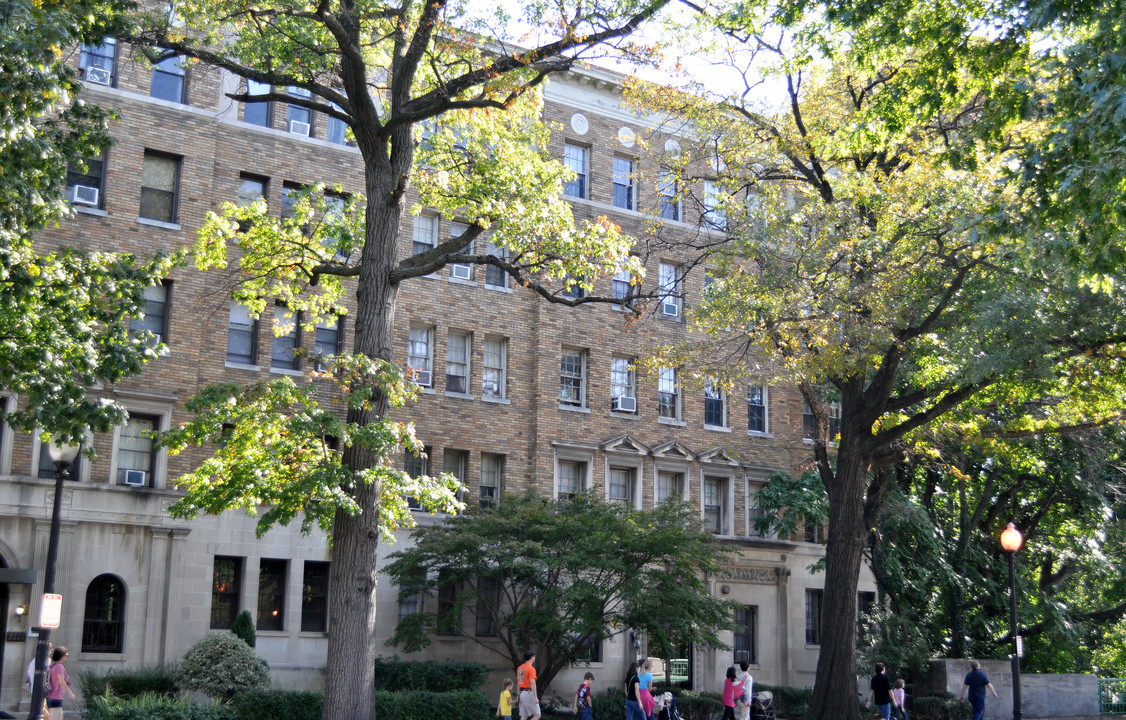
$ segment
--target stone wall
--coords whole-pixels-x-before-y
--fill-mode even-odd
[[[1025,718],[1041,718],[1087,716],[1099,715],[1099,701],[1096,676],[1083,674],[1042,674],[1021,672],[1022,713]],[[999,696],[995,699],[988,692],[984,720],[996,720],[1013,717],[1012,673],[1010,661],[982,660],[982,669],[990,679]],[[934,692],[948,691],[956,696],[960,695],[965,675],[970,671],[968,660],[931,660],[931,669],[928,675],[914,684],[914,697]]]

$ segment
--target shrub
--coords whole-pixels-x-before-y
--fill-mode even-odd
[[[322,710],[323,696],[320,692],[271,689],[242,692],[233,697],[228,706],[237,720],[277,720],[281,718],[288,720],[320,720]]]
[[[159,666],[135,669],[114,669],[104,672],[85,670],[78,674],[83,697],[103,696],[108,695],[121,698],[133,698],[147,692],[170,697],[177,693],[178,669],[174,666]]]
[[[375,669],[375,686],[378,691],[383,689],[400,691],[417,690],[427,690],[437,692],[461,690],[479,690],[486,681],[490,669],[482,663],[458,662],[400,661],[397,656],[389,659],[383,658],[377,659]]]
[[[146,692],[132,698],[94,696],[87,699],[84,716],[88,720],[229,720],[230,716],[223,707],[215,704],[202,705],[194,703],[184,696],[170,697],[150,692]]]
[[[181,682],[184,687],[201,691],[213,697],[228,698],[241,691],[265,689],[271,684],[268,667],[245,642],[229,633],[213,633],[201,639],[186,654],[181,665]]]
[[[813,688],[797,688],[785,686],[776,686],[755,683],[754,692],[769,691],[773,693],[775,709],[777,714],[788,718],[804,718],[808,711],[813,692]]]
[[[493,711],[485,694],[479,691],[460,690],[449,692],[412,691],[402,692],[378,691],[375,696],[376,717],[382,720],[432,720],[436,716],[441,716],[445,720],[492,720],[494,716]]]
[[[230,628],[230,632],[244,641],[250,648],[256,648],[256,634],[253,620],[249,611],[244,609],[237,615]]]
[[[918,720],[968,720],[972,714],[971,706],[967,703],[957,701],[952,693],[945,692],[932,694],[914,698],[912,717]]]

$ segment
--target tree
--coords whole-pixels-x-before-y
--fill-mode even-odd
[[[649,634],[651,653],[692,642],[704,647],[723,647],[716,633],[732,626],[733,604],[713,598],[705,585],[730,551],[719,545],[685,504],[667,503],[642,511],[584,494],[559,503],[530,491],[522,496],[505,496],[496,508],[475,508],[441,526],[415,532],[415,546],[395,553],[384,571],[397,582],[402,598],[438,593],[438,609],[402,617],[390,642],[412,652],[426,646],[434,634],[452,634],[471,639],[484,649],[502,656],[514,670],[522,662],[525,649],[536,652],[541,695],[559,671],[579,663],[605,640],[631,629]],[[476,627],[462,627],[466,613],[477,618]]]
[[[338,452],[320,443],[322,459],[314,459],[316,434],[332,426],[305,395],[297,398],[291,385],[209,393],[211,402],[250,403],[257,418],[301,408],[298,414],[264,424],[274,438],[287,438],[297,453],[246,485],[248,464],[225,451],[208,464],[214,486],[183,505],[187,512],[273,504],[259,528],[302,514],[331,529],[334,557],[330,572],[328,661],[324,718],[372,717],[377,544],[398,519],[381,514],[387,496],[404,488],[386,462],[398,441],[420,450],[410,428],[385,421],[389,407],[404,389],[390,364],[396,295],[401,283],[433,272],[449,262],[494,264],[550,301],[578,304],[594,298],[566,298],[561,291],[627,268],[639,276],[639,263],[629,260],[629,243],[608,222],[574,224],[568,205],[557,197],[565,170],[543,150],[544,126],[538,122],[538,87],[553,73],[567,70],[578,58],[606,46],[621,54],[643,55],[648,49],[627,43],[628,36],[661,9],[669,0],[561,4],[526,2],[520,18],[549,39],[534,48],[517,48],[495,30],[505,24],[504,14],[473,18],[470,7],[445,2],[359,3],[350,0],[314,4],[189,0],[140,12],[124,37],[154,60],[177,54],[272,88],[268,94],[251,94],[244,85],[230,97],[245,103],[279,101],[304,106],[346,123],[363,160],[365,187],[354,214],[333,212],[310,196],[295,221],[269,228],[261,206],[251,232],[238,233],[232,207],[205,228],[201,266],[226,264],[226,239],[239,244],[238,266],[246,275],[234,297],[255,309],[279,298],[311,325],[339,306],[344,292],[356,294],[354,362],[342,371],[350,402]],[[417,188],[422,204],[463,219],[469,227],[461,236],[403,261],[397,256],[400,231],[411,188]],[[485,231],[508,255],[467,255],[462,250]],[[198,424],[194,440],[219,437],[222,422],[209,434]],[[202,413],[220,412],[215,404],[194,406]],[[241,441],[230,447],[270,452]],[[288,94],[288,87],[309,91],[306,98]],[[313,478],[302,472],[307,466],[318,469]],[[306,433],[304,442],[288,433]]]
[[[1037,429],[1118,418],[1123,388],[1114,357],[1126,335],[1115,292],[1093,292],[1079,272],[1029,251],[1024,242],[994,231],[1020,214],[1012,188],[1001,183],[1007,156],[965,141],[982,111],[976,95],[946,97],[947,111],[902,124],[902,113],[885,120],[869,108],[894,105],[912,58],[908,50],[817,67],[803,36],[770,39],[754,30],[746,38],[747,51],[760,63],[776,58],[766,74],[785,90],[779,110],[761,110],[745,96],[730,98],[719,110],[710,98],[643,91],[639,96],[646,106],[688,118],[709,142],[710,164],[729,195],[724,201],[731,254],[696,315],[700,338],[666,350],[666,362],[686,361],[726,379],[750,375],[760,381],[797,386],[811,414],[812,464],[827,490],[829,538],[826,551],[822,641],[810,717],[859,718],[855,701],[856,586],[869,531],[874,527],[890,480],[886,470],[929,430],[959,410],[957,432],[972,436],[988,431]],[[950,150],[955,144],[974,151],[953,164]]]

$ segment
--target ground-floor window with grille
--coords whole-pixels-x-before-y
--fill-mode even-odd
[[[757,664],[757,606],[736,607],[734,611],[734,620],[735,628],[733,644],[734,648],[734,654],[733,663],[746,662],[750,664]]]
[[[104,574],[95,578],[87,588],[82,636],[82,651],[94,653],[123,653],[125,588],[121,580],[112,575]]]

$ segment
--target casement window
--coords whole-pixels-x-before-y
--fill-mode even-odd
[[[451,263],[449,266],[450,277],[455,279],[471,281],[473,276],[473,265],[468,263]],[[450,236],[452,240],[463,235],[469,228],[467,224],[459,222],[450,222]],[[461,254],[471,254],[473,250],[471,241],[465,245],[460,251]]]
[[[675,173],[663,169],[659,175],[657,187],[659,202],[659,214],[662,219],[677,221],[681,220],[678,181]]]
[[[636,377],[633,359],[620,357],[612,357],[611,362],[610,383],[611,411],[633,413],[637,413],[636,392]]]
[[[438,238],[439,218],[436,214],[422,213],[414,218],[413,241],[413,255],[419,255],[436,247]]]
[[[433,347],[433,327],[413,326],[409,330],[407,363],[410,376],[417,385],[424,387],[432,387],[433,383],[432,373]]]
[[[475,634],[479,637],[491,637],[496,635],[493,614],[494,610],[499,607],[501,599],[501,587],[499,582],[492,578],[477,578],[477,592],[475,604]]]
[[[131,414],[124,426],[120,428],[116,450],[117,484],[135,487],[150,487],[154,486],[155,451],[153,435],[160,427],[161,419],[154,416]]]
[[[681,397],[678,373],[677,368],[660,368],[658,372],[658,402],[659,418],[675,420],[680,420],[681,412]]]
[[[748,433],[769,433],[768,395],[766,386],[760,385],[750,385],[748,389],[747,403],[748,425]]]
[[[570,499],[576,496],[585,489],[589,462],[584,461],[566,460],[557,461],[556,498],[561,500]]]
[[[586,402],[587,350],[563,347],[561,354],[560,387],[560,406],[585,408]]]
[[[678,265],[666,263],[660,263],[659,268],[659,287],[661,294],[661,315],[667,317],[680,318],[682,310],[683,286],[682,268]]]
[[[726,210],[723,204],[723,190],[714,180],[704,180],[704,206],[703,223],[708,226],[720,230],[727,230]]]
[[[332,317],[322,319],[316,326],[314,352],[316,370],[321,371],[325,369],[327,360],[336,355],[342,353],[342,346],[341,317]]]
[[[327,600],[328,594],[330,562],[304,561],[303,566],[301,616],[301,632],[327,632],[328,606]]]
[[[469,455],[468,451],[445,448],[443,456],[443,472],[450,474],[457,478],[463,486],[467,486],[467,470],[469,462]],[[468,500],[466,496],[466,491],[462,491],[459,495],[459,499],[464,502]]]
[[[805,593],[805,617],[806,621],[805,636],[805,643],[811,645],[820,645],[822,638],[821,626],[823,597],[824,591],[820,589],[812,590],[807,589]]]
[[[727,427],[726,391],[716,383],[715,378],[709,378],[705,381],[704,392],[704,424],[707,426],[723,428]]]
[[[493,265],[486,265],[486,271],[485,282],[486,286],[497,288],[507,289],[508,285],[508,274],[502,269]],[[508,252],[507,248],[489,243],[487,250],[488,255],[507,260],[508,256]]]
[[[507,338],[485,338],[483,349],[482,396],[491,398],[502,399],[506,397]]]
[[[166,58],[153,66],[150,94],[151,97],[176,103],[184,103],[186,99],[186,59],[182,56],[173,56]]]
[[[169,223],[175,223],[177,210],[178,181],[180,162],[178,158],[146,150],[143,159],[139,217]]]
[[[37,468],[37,477],[41,479],[54,479],[56,470],[53,460],[50,458],[49,443],[45,441],[39,441],[39,454]],[[82,471],[83,456],[80,452],[67,469],[67,475],[66,479],[69,481],[76,481],[80,479]]]
[[[678,498],[682,499],[685,495],[684,484],[684,473],[680,472],[658,471],[657,475],[656,494],[656,501],[659,503],[664,502],[672,498]]]
[[[298,350],[301,346],[301,333],[300,314],[295,312],[288,312],[282,305],[275,308],[275,323],[282,334],[278,335],[276,331],[274,332],[271,356],[271,368],[281,370],[299,370]],[[286,317],[287,313],[291,317]]]
[[[727,479],[721,477],[705,476],[703,482],[703,512],[705,529],[716,534],[727,534],[727,525],[730,516],[727,499]]]
[[[213,584],[212,591],[210,629],[217,630],[230,629],[241,608],[241,591],[243,558],[235,557],[215,556],[213,563]]]
[[[118,577],[108,574],[96,576],[88,586],[85,599],[82,632],[82,651],[89,653],[122,653],[124,649],[126,593],[124,584]]]
[[[112,86],[116,85],[116,66],[117,44],[115,39],[107,36],[100,45],[83,45],[80,52],[79,65],[83,81],[89,84]]]
[[[150,331],[154,337],[154,343],[167,342],[169,299],[170,299],[171,281],[166,280],[158,284],[146,287],[144,291],[145,307],[142,317],[130,319],[130,332],[135,334],[141,331]]]
[[[404,454],[404,471],[410,478],[418,478],[429,475],[429,459],[431,452],[430,446],[425,446],[421,455],[408,452]],[[408,506],[412,509],[418,509],[421,507],[417,498],[412,496],[407,497]]]
[[[757,623],[758,617],[757,606],[748,605],[735,607],[734,612],[733,663],[745,662],[751,664],[757,664]]]
[[[252,101],[243,103],[243,121],[250,124],[266,127],[271,127],[271,109],[272,103],[268,101]],[[247,80],[246,94],[250,96],[265,96],[271,92],[271,85],[252,80]]]
[[[257,350],[258,319],[251,315],[251,311],[247,306],[237,303],[231,303],[229,318],[227,357],[228,362],[252,365],[256,364]]]
[[[68,161],[66,177],[66,198],[76,207],[104,209],[106,155],[103,153],[99,156],[78,161]]]
[[[283,559],[268,559],[262,558],[260,562],[256,629],[262,631],[280,631],[284,629],[285,622],[285,600],[287,585],[288,561]]]
[[[626,158],[616,157],[613,160],[612,187],[612,204],[616,207],[629,210],[636,210],[636,190],[634,177],[635,165],[634,161]]]
[[[636,470],[632,468],[625,468],[611,467],[607,479],[607,501],[626,504],[630,506],[634,506],[636,491]]]
[[[287,129],[290,133],[308,137],[312,135],[312,111],[307,107],[301,105],[287,104]],[[311,98],[311,90],[290,86],[287,91],[290,96],[305,99]]]
[[[628,270],[621,270],[614,275],[612,279],[612,293],[614,298],[618,300],[623,300],[629,296],[632,288],[631,284],[632,276]],[[615,309],[620,308],[620,304],[614,304]]]
[[[575,173],[575,177],[571,180],[563,182],[563,195],[579,198],[586,198],[588,190],[589,149],[581,146],[565,143],[563,158],[565,166]]]
[[[480,503],[482,508],[494,507],[498,501],[504,468],[505,456],[491,453],[481,453],[480,480]]]

